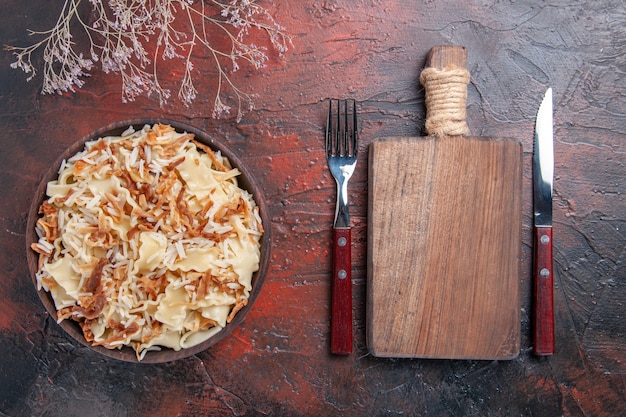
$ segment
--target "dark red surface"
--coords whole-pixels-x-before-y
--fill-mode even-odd
[[[331,307],[331,353],[343,355],[352,353],[353,349],[353,333],[352,329],[353,325],[352,308],[352,287],[351,228],[336,228],[333,232],[333,261]]]
[[[551,355],[555,353],[554,314],[553,287],[554,289],[553,268],[553,260],[552,227],[540,226],[535,226],[534,254],[534,264],[533,323],[533,352],[537,355]]]
[[[2,202],[0,208],[2,259],[0,266],[0,415],[17,416],[257,416],[386,416],[403,415],[442,416],[618,416],[626,409],[626,219],[625,215],[626,59],[626,15],[621,4],[602,0],[586,2],[406,2],[338,0],[263,3],[293,37],[293,46],[282,58],[273,54],[266,67],[257,71],[244,66],[232,78],[244,90],[257,94],[255,108],[240,121],[211,119],[211,81],[216,75],[197,61],[199,98],[190,108],[174,102],[163,107],[144,97],[132,103],[121,104],[119,83],[115,76],[96,71],[76,94],[40,96],[41,77],[27,83],[24,74],[10,68],[11,54],[0,52],[0,158]],[[54,160],[80,137],[111,122],[138,117],[169,117],[220,136],[250,169],[266,197],[272,225],[272,260],[263,288],[247,317],[228,338],[194,356],[167,364],[130,364],[112,360],[71,340],[46,312],[32,285],[26,262],[26,219],[33,192]],[[521,292],[521,353],[513,362],[383,359],[370,356],[365,347],[365,312],[367,168],[365,151],[372,140],[385,136],[421,136],[424,119],[423,93],[417,79],[430,47],[450,43],[465,45],[472,79],[468,93],[468,123],[473,135],[518,138],[524,145],[524,205]],[[356,97],[359,102],[361,151],[350,185],[352,232],[354,354],[334,356],[329,351],[332,260],[332,226],[336,186],[326,167],[323,132],[328,97]],[[555,104],[554,291],[556,354],[540,358],[532,353],[532,141],[536,111],[547,86],[553,87]],[[0,15],[0,43],[27,44],[27,29],[44,30],[56,19],[61,3],[42,0],[6,0]]]

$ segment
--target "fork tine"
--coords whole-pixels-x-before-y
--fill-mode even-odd
[[[331,121],[332,111],[332,99],[330,99],[329,102],[329,107],[327,116],[325,133],[326,151],[327,155],[331,156],[332,152],[332,146],[331,127],[332,119]]]
[[[352,138],[352,155],[356,156],[357,155],[358,147],[358,139],[357,135],[358,135],[357,121],[357,117],[356,100],[354,100],[353,103],[353,124],[352,129],[353,127]]]
[[[344,120],[343,143],[343,151],[342,151],[344,155],[349,155],[350,153],[348,138],[349,134],[349,122],[348,115],[349,111],[348,106],[348,99],[344,100]]]
[[[337,123],[335,126],[336,131],[335,136],[335,155],[341,155],[341,100],[337,100]]]

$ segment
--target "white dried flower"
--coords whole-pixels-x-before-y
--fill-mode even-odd
[[[252,109],[252,96],[237,88],[231,81],[224,65],[229,64],[231,72],[239,69],[241,59],[256,68],[262,68],[268,59],[265,48],[246,43],[245,38],[253,30],[266,33],[271,44],[281,54],[287,51],[290,39],[267,11],[254,0],[186,0],[88,0],[92,8],[91,26],[78,13],[82,0],[65,0],[57,24],[48,31],[31,33],[42,39],[27,47],[5,46],[17,58],[10,66],[28,73],[28,82],[38,73],[31,60],[34,52],[42,48],[44,64],[42,94],[67,92],[83,86],[85,79],[98,61],[104,73],[116,73],[121,77],[121,102],[133,101],[142,94],[158,99],[163,106],[170,97],[170,90],[162,87],[159,80],[158,61],[164,59],[181,61],[184,70],[177,97],[186,105],[190,105],[199,94],[193,83],[194,66],[191,61],[196,47],[204,48],[213,59],[219,78],[214,102],[213,117],[219,117],[230,113],[231,107],[222,102],[223,86],[228,87],[235,94],[238,105],[237,120],[241,119],[244,110]],[[214,25],[230,39],[229,51],[217,50],[208,34],[207,25]],[[74,50],[73,31],[82,31],[90,43],[87,58]],[[173,23],[178,18],[182,19],[183,25]]]

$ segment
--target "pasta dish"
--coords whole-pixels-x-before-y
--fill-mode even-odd
[[[194,139],[193,134],[178,132],[169,125],[155,124],[136,131],[131,127],[119,136],[109,136],[87,142],[84,149],[61,164],[58,179],[47,182],[46,199],[40,207],[36,229],[38,240],[30,247],[40,255],[36,276],[38,289],[48,291],[54,300],[58,322],[69,319],[79,323],[86,340],[93,345],[113,349],[128,346],[134,349],[139,361],[147,352],[165,347],[177,350],[197,345],[222,330],[247,303],[252,287],[252,275],[259,268],[262,221],[252,195],[237,185],[239,170],[231,166],[227,158]]]

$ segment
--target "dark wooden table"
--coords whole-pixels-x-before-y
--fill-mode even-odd
[[[602,0],[583,2],[440,2],[319,0],[264,3],[293,39],[293,47],[281,58],[272,52],[266,67],[257,71],[244,66],[232,79],[245,90],[257,94],[255,108],[240,121],[211,119],[213,69],[198,62],[200,97],[188,108],[174,100],[164,106],[143,96],[132,103],[121,104],[119,79],[97,69],[76,94],[41,96],[41,76],[27,83],[24,74],[9,67],[14,58],[6,51],[0,53],[1,182],[0,347],[0,416],[204,416],[208,415],[343,416],[423,415],[434,416],[618,416],[626,411],[626,212],[625,208],[626,60],[626,8],[623,2]],[[170,363],[155,365],[122,363],[100,355],[69,338],[45,311],[34,289],[26,264],[25,225],[33,192],[49,165],[73,142],[97,128],[115,121],[138,117],[165,117],[187,122],[222,138],[258,176],[272,216],[272,263],[261,294],[244,321],[230,337],[200,354]],[[378,136],[421,136],[425,111],[418,76],[430,47],[441,44],[466,45],[471,79],[468,102],[468,123],[474,135],[518,138],[524,149],[524,201],[521,291],[521,352],[513,361],[466,361],[374,358],[365,347],[367,147]],[[361,152],[350,190],[353,217],[354,353],[344,358],[329,355],[330,243],[335,187],[326,167],[322,133],[326,109],[325,97],[356,97],[361,114]],[[548,85],[554,88],[556,172],[554,192],[556,355],[536,358],[531,352],[531,174],[532,134],[537,107]],[[46,30],[55,20],[62,1],[5,0],[0,15],[0,40],[3,44],[26,45],[28,29]]]

